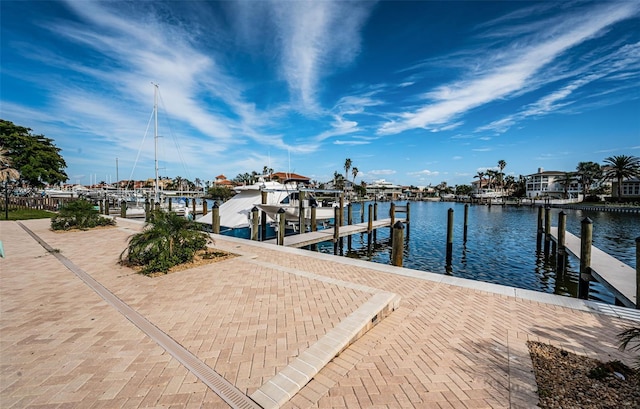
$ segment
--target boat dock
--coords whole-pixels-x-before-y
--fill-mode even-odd
[[[627,307],[633,308],[637,308],[636,273],[634,269],[594,246],[591,246],[591,275],[612,293],[618,302]],[[581,238],[565,231],[565,249],[579,259],[580,258]],[[558,227],[551,227],[550,236],[553,241],[557,243],[558,239]]]
[[[284,239],[284,246],[288,247],[299,248],[328,241],[333,241],[336,237],[335,227],[326,229],[287,236]],[[368,222],[349,225],[339,226],[337,237],[340,238],[359,233],[370,233]],[[389,228],[393,225],[391,224],[399,221],[406,224],[406,219],[394,219],[389,218],[372,221],[372,230],[386,227]],[[266,243],[277,244],[277,238],[264,241]]]

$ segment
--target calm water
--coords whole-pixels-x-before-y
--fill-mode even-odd
[[[544,256],[536,253],[537,208],[509,206],[505,207],[472,205],[469,210],[467,243],[463,243],[464,204],[437,202],[411,202],[411,221],[409,240],[405,240],[404,257],[404,267],[538,291],[573,296],[577,294],[579,262],[576,257],[570,257],[567,272],[563,277],[557,277],[551,261],[545,262]],[[579,236],[581,220],[588,216],[593,222],[593,244],[635,269],[635,238],[640,236],[640,216],[636,214],[565,210],[567,214],[567,231]],[[366,234],[354,235],[352,239],[352,251],[348,252],[346,237],[344,251],[348,256],[385,264],[390,264],[389,229],[378,229],[378,244],[371,255],[367,254],[366,246],[367,240]],[[448,272],[445,263],[447,213],[449,208],[454,208],[454,240],[452,265]],[[592,299],[610,303],[614,303],[614,298],[600,283],[592,282],[590,293]],[[378,203],[378,218],[387,218],[390,202]],[[360,204],[353,204],[354,223],[360,222]],[[551,209],[553,225],[557,225],[558,214],[562,209]],[[333,253],[333,245],[320,245],[320,252]],[[365,203],[365,221],[368,208]]]

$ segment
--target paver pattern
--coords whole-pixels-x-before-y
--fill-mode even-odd
[[[48,219],[23,222],[40,237],[249,396],[377,291],[396,293],[402,297],[399,308],[332,361],[283,407],[352,407],[481,408],[536,407],[535,382],[525,341],[532,339],[598,358],[630,361],[632,357],[617,350],[615,335],[632,321],[472,288],[393,274],[368,263],[216,236],[215,247],[236,253],[239,257],[150,280],[116,264],[119,253],[125,248],[127,237],[141,226],[121,220],[118,228],[59,234],[49,231]],[[0,222],[0,235],[8,258],[0,260],[0,407],[226,407],[225,403],[191,373],[103,300],[13,222]]]

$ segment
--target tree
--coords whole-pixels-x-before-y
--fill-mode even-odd
[[[345,180],[348,180],[349,172],[350,168],[351,170],[352,162],[350,158],[347,158],[345,161],[344,167],[345,171]]]
[[[482,189],[482,188],[484,184],[484,179],[485,173],[481,171],[478,171],[476,175],[473,177],[479,179],[479,185],[478,189]]]
[[[500,183],[501,187],[503,187],[504,173],[503,171],[507,164],[506,161],[502,160],[499,160],[498,163],[499,171],[498,175],[498,179]]]
[[[213,199],[217,199],[225,201],[234,195],[234,191],[224,186],[214,186],[209,188],[208,187],[207,196]]]
[[[462,196],[466,196],[470,195],[473,189],[470,185],[456,185],[455,188],[455,194],[458,195]]]
[[[166,273],[173,266],[192,261],[197,252],[206,249],[208,244],[211,240],[207,233],[202,231],[200,225],[172,212],[164,212],[159,210],[152,213],[152,224],[147,224],[142,232],[136,234],[131,237],[128,246],[120,255],[121,263],[142,267],[141,273],[148,274],[159,272]]]
[[[17,170],[12,167],[12,162],[5,149],[0,148],[0,181],[2,181],[4,185],[5,200],[4,204],[5,212],[5,219],[8,220],[9,194],[9,180],[16,180],[20,178],[20,174]]]
[[[563,194],[565,199],[569,199],[568,189],[569,191],[570,186],[574,179],[574,173],[570,172],[565,172],[565,173],[562,178],[560,178],[557,182],[563,186]]]
[[[60,153],[60,149],[53,144],[53,140],[42,135],[31,135],[31,129],[16,125],[9,121],[0,119],[0,146],[6,150],[6,155],[11,158],[14,167],[20,174],[20,181],[34,188],[40,188],[48,184],[58,184],[66,181],[68,177],[65,172],[66,164]]]
[[[339,173],[336,171],[335,170],[333,181],[334,189],[344,189],[344,180],[345,180],[344,176]]]
[[[583,191],[583,196],[586,197],[593,182],[601,177],[602,172],[599,164],[594,162],[579,162],[576,168]]]
[[[97,210],[95,210],[93,204],[86,200],[82,199],[69,202],[62,206],[57,214],[51,218],[51,226],[52,230],[66,230],[77,229],[84,230],[100,226],[108,226],[116,224],[115,220],[101,216]]]
[[[622,155],[604,158],[605,167],[608,167],[604,174],[605,178],[610,179],[617,179],[617,196],[619,202],[622,197],[622,185],[623,179],[640,176],[640,158],[632,156]]]
[[[354,186],[355,184],[355,180],[359,172],[359,169],[357,167],[353,167],[352,171],[353,181]]]

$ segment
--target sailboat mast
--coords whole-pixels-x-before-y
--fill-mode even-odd
[[[152,83],[154,86],[154,146],[155,180],[155,186],[154,195],[155,203],[159,203],[159,187],[158,164],[158,127],[158,84]]]

